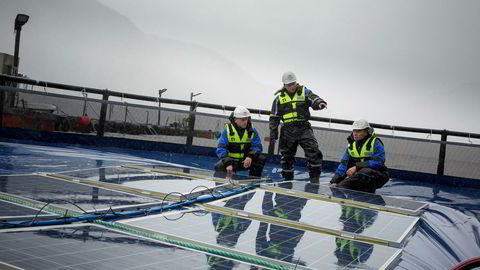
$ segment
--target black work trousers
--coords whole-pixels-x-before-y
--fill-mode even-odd
[[[234,171],[249,170],[249,176],[261,177],[262,173],[266,160],[266,156],[262,154],[257,154],[252,158],[252,162],[250,168],[244,168],[243,163],[244,159],[236,159],[228,157],[223,158],[218,161],[215,165],[215,170],[214,177],[222,178],[226,178],[226,166],[232,165]]]
[[[389,178],[389,175],[387,171],[379,171],[369,168],[363,168],[350,177],[346,177],[346,178],[337,183],[337,187],[345,188],[360,191],[374,193],[376,189],[381,188],[384,184],[388,182]]]
[[[298,145],[299,145],[303,148],[308,165],[309,173],[311,179],[316,179],[313,181],[317,183],[322,169],[323,155],[319,149],[317,141],[314,135],[313,131],[309,122],[305,121],[306,122],[296,122],[283,125],[281,130],[279,146],[282,157],[281,156],[282,175],[287,180],[293,179],[293,168]]]

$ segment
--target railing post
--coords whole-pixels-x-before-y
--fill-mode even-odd
[[[102,101],[103,101],[101,107],[99,123],[97,131],[97,136],[99,137],[103,137],[104,135],[105,126],[107,110],[108,103],[105,101],[108,101],[109,95],[109,93],[107,89],[106,88],[103,94]]]
[[[3,117],[4,111],[5,95],[5,91],[1,90],[3,91],[0,91],[0,128],[3,128]],[[5,80],[2,76],[0,79],[0,86],[4,86],[5,84]]]
[[[194,130],[195,122],[196,118],[195,111],[197,107],[198,103],[194,101],[190,106],[190,112],[188,120],[188,131],[186,143],[187,148],[190,149],[193,144]]]
[[[441,134],[441,138],[439,154],[437,170],[437,174],[440,175],[444,175],[445,160],[446,154],[446,150],[447,134],[448,134],[447,130],[443,130]]]

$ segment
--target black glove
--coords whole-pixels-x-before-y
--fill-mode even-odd
[[[330,182],[330,184],[337,184],[344,179],[343,178],[343,177],[336,173],[335,174],[332,178]]]
[[[319,98],[312,104],[312,108],[315,110],[321,110],[327,107],[327,103],[323,100]]]

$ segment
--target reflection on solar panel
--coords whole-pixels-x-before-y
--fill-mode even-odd
[[[169,165],[157,165],[125,165],[124,167],[132,168],[137,169],[149,170],[153,172],[156,172],[168,174],[188,177],[193,178],[210,180],[223,183],[230,183],[230,180],[224,179],[225,178],[214,177],[212,171],[187,167],[181,167]],[[240,174],[235,174],[233,180],[243,181],[250,182],[256,181],[260,182],[268,180],[266,178],[262,178],[251,176],[244,175]]]
[[[159,199],[164,199],[169,194],[168,199],[178,201],[208,193],[218,193],[228,187],[214,181],[168,174],[142,171],[143,170],[120,167],[109,167],[107,168],[101,168],[68,172],[64,172],[60,174],[53,174],[49,176],[73,181],[78,180],[82,183],[90,185],[128,192]],[[186,196],[180,196],[180,193]]]
[[[412,201],[394,198],[386,196],[333,187],[322,185],[317,185],[299,181],[294,181],[292,182],[270,184],[266,184],[261,187],[263,189],[279,193],[288,194],[310,198],[331,201],[341,203],[376,209],[410,215],[420,215],[423,209],[427,208],[428,204],[421,202]]]
[[[34,175],[28,175],[24,176],[4,176],[0,177],[0,184],[4,193],[12,194],[47,203],[51,203],[62,208],[68,209],[79,212],[91,210],[106,209],[117,206],[129,206],[140,205],[150,203],[155,203],[159,205],[160,201],[144,197],[137,196],[95,187],[88,186],[76,183],[53,179],[46,177]]]
[[[29,269],[144,269],[250,269],[250,265],[241,262],[229,260],[221,257],[170,245],[151,240],[146,240],[96,226],[81,226],[77,227],[71,227],[14,232],[6,232],[0,233],[0,260],[14,266]]]
[[[332,269],[340,267],[352,268],[379,269],[387,268],[400,255],[400,250],[396,248],[357,241],[350,239],[298,229],[256,220],[252,220],[213,212],[191,212],[178,219],[172,221],[160,216],[156,216],[120,221],[128,225],[146,229],[167,235],[167,237],[177,237],[195,244],[220,247],[225,249],[248,254],[271,262],[281,264],[291,269],[313,268],[318,269]],[[250,200],[254,200],[253,193],[248,196],[235,198],[231,206],[240,209],[248,205]]]
[[[232,198],[228,198],[206,204],[205,208],[230,214],[247,216],[253,219],[267,220],[279,224],[284,224],[314,231],[330,233],[336,235],[350,237],[376,243],[399,247],[405,239],[413,230],[419,218],[346,205],[312,199],[303,198],[261,190],[257,190]],[[246,200],[250,198],[245,206],[239,207],[236,202]],[[235,209],[244,209],[243,213]],[[313,185],[309,187],[318,187],[318,185]]]
[[[52,218],[56,217],[58,215],[53,215],[43,210],[40,214],[37,209],[33,209],[25,206],[18,205],[13,203],[0,200],[0,220],[8,220],[24,218],[32,218],[36,216],[39,218],[43,218],[47,217]]]

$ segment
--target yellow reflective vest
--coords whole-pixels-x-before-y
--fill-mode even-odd
[[[371,159],[372,155],[374,151],[375,145],[377,138],[375,134],[372,134],[372,135],[363,145],[359,153],[357,150],[356,143],[358,142],[354,141],[348,145],[348,152],[351,158],[352,157],[355,161],[356,162],[362,162]]]
[[[305,114],[304,116],[306,98],[305,100],[305,90],[304,86],[301,86],[301,91],[296,91],[292,98],[287,94],[283,93],[279,95],[279,101],[280,105],[285,113],[281,116],[284,123],[288,123],[301,120],[305,120]]]
[[[253,137],[254,133],[252,132],[250,137],[246,129],[241,139],[239,135],[233,124],[226,124],[225,127],[228,131],[228,157],[239,159],[243,159],[245,157],[245,153],[250,151]]]

